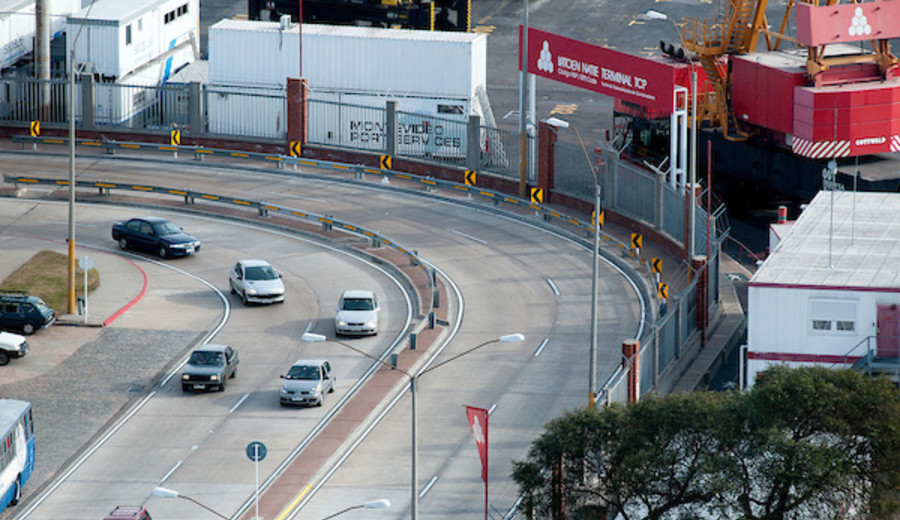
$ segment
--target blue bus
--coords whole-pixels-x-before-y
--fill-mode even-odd
[[[5,399],[0,399],[0,514],[9,506],[16,505],[20,499],[22,488],[32,474],[35,454],[35,444],[31,403],[19,400]]]

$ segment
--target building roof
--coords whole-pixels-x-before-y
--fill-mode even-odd
[[[485,34],[453,31],[433,31],[350,26],[304,23],[302,29],[304,34],[327,35],[348,38],[411,40],[438,42],[470,42],[485,38]],[[261,32],[281,32],[280,22],[223,19],[214,24],[210,29],[223,30]],[[285,32],[296,33],[299,29],[299,24],[293,23]]]
[[[821,190],[801,214],[791,229],[750,280],[751,285],[770,285],[832,289],[882,290],[900,290],[900,193],[853,192],[845,191],[827,192]]]
[[[148,12],[169,2],[171,0],[130,0],[126,1],[116,0],[97,0],[92,5],[87,5],[76,14],[70,16],[68,23],[73,24],[80,24],[84,18],[86,23],[90,24],[123,23]]]

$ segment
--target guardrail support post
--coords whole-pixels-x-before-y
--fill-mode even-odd
[[[481,148],[480,144],[481,140],[481,125],[480,116],[476,115],[470,115],[467,123],[466,158],[466,169],[471,170],[479,170],[481,166],[480,161]]]
[[[440,294],[439,289],[435,288],[433,289],[432,290],[432,304],[434,308],[440,308]]]
[[[266,207],[265,209],[265,204],[264,202],[259,204],[257,208],[258,210],[258,214],[260,217],[267,218],[268,216],[268,211]]]
[[[428,328],[430,329],[434,329],[435,327],[435,315],[433,311],[430,311],[428,315]]]
[[[433,184],[430,182],[426,182],[424,183],[425,187],[425,191],[428,192],[434,192],[435,189]],[[432,181],[435,179],[431,176],[426,176],[426,180],[428,181]]]
[[[188,86],[188,122],[191,135],[197,136],[205,133],[205,129],[203,124],[202,109],[202,101],[203,99],[201,90],[203,86],[198,82],[191,82]]]
[[[385,119],[386,123],[385,134],[385,154],[393,157],[396,155],[397,117],[397,113],[396,109],[398,101],[390,100],[386,102],[386,110]]]
[[[81,105],[82,111],[81,130],[93,130],[95,126],[95,122],[94,85],[93,75],[89,74],[81,74],[79,80],[81,87]]]
[[[415,333],[411,333],[410,336],[410,340],[409,344],[410,346],[410,350],[416,350],[417,346],[417,334]]]
[[[364,179],[364,166],[361,164],[357,164],[352,167],[352,171],[354,172],[354,178],[358,180],[360,180]]]
[[[409,255],[410,265],[415,266],[419,264],[417,257],[418,253],[417,254],[417,250],[413,249],[412,251],[411,249],[411,254]]]
[[[116,155],[116,150],[118,147],[116,143],[111,141],[112,142],[106,142],[105,145],[106,150],[108,155]]]
[[[640,372],[638,351],[640,351],[640,341],[636,339],[631,339],[623,342],[622,347],[623,365],[627,370],[627,387],[628,403],[633,404],[637,403],[640,397],[640,382],[639,378]]]
[[[323,231],[330,231],[334,228],[330,222],[324,222],[323,221],[322,226]],[[332,218],[330,215],[325,215],[325,218],[329,220]]]

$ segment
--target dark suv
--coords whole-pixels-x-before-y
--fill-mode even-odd
[[[27,335],[34,333],[38,329],[51,325],[55,320],[55,312],[41,298],[20,292],[0,293],[0,329],[14,331],[20,331]]]
[[[236,377],[238,361],[238,351],[226,345],[207,344],[195,349],[192,353],[182,373],[182,391],[187,392],[193,390],[204,390],[216,388],[220,391],[225,391],[227,379]]]

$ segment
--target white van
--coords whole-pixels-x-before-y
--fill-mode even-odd
[[[10,359],[24,357],[29,351],[29,346],[24,336],[7,332],[0,332],[0,366],[8,364]]]

